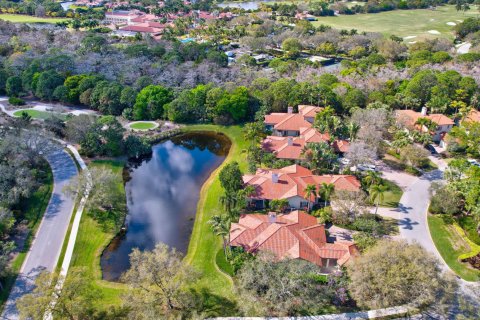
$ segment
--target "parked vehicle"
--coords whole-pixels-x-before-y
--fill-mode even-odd
[[[360,171],[377,171],[377,167],[375,165],[371,164],[361,164],[357,166],[357,169]]]

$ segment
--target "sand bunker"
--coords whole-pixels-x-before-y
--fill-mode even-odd
[[[441,34],[439,31],[435,30],[429,30],[428,33],[437,35]]]
[[[408,42],[410,44],[414,44],[418,42],[416,41],[412,41]]]
[[[447,22],[446,24],[450,26],[456,26],[456,23],[454,22]]]

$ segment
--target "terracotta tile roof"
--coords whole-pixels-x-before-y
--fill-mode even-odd
[[[273,221],[269,220],[268,216],[259,214],[250,214],[241,216],[238,223],[232,223],[230,231],[230,246],[241,246],[250,252],[263,251],[271,252],[279,259],[289,258],[306,260],[316,264],[322,266],[322,258],[335,259],[340,266],[347,262],[351,256],[358,254],[358,251],[352,242],[343,242],[327,243],[324,225],[317,224],[316,218],[301,211],[294,211],[290,213],[277,216]],[[252,220],[257,220],[253,224]]]
[[[415,124],[419,118],[427,118],[431,120],[438,125],[452,125],[454,124],[453,120],[442,114],[431,114],[425,116],[418,112],[411,110],[397,110],[396,115],[397,121],[404,124],[408,127],[415,127]]]
[[[476,122],[480,122],[480,111],[473,109],[475,110],[470,111],[470,112],[464,121]]]
[[[255,175],[244,175],[243,180],[246,185],[250,185],[255,187],[255,193],[251,198],[272,200],[275,199],[286,199],[297,196],[304,199],[305,189],[308,184],[320,185],[324,182],[334,184],[336,190],[358,191],[360,187],[360,183],[355,176],[347,175],[314,175],[310,170],[298,165],[293,165],[280,169],[271,169],[273,170],[258,169]],[[272,175],[278,175],[278,182],[273,182]]]
[[[324,108],[310,105],[299,105],[298,107],[299,113],[300,113],[305,117],[314,118],[318,112],[322,110]]]
[[[454,121],[442,114],[431,114],[426,117],[434,122],[438,125],[454,125]]]
[[[269,136],[264,139],[262,143],[262,148],[268,152],[272,152],[280,159],[301,160],[305,158],[302,153],[305,147],[309,143],[330,142],[330,136],[327,134],[322,134],[312,128],[301,130],[301,135],[298,137],[289,137]],[[335,140],[331,145],[335,151],[344,153],[348,151],[349,147],[349,142],[342,140]]]

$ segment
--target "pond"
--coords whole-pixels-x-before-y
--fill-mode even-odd
[[[116,281],[129,267],[129,255],[134,248],[151,250],[157,242],[162,242],[186,254],[194,222],[197,204],[201,187],[212,172],[223,162],[230,148],[230,140],[225,136],[213,133],[200,133],[196,132],[180,135],[153,146],[151,157],[140,162],[130,163],[127,168],[129,178],[125,185],[128,211],[126,222],[127,231],[115,238],[105,250],[101,258],[102,273],[105,280]]]

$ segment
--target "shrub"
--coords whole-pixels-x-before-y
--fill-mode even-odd
[[[377,242],[377,238],[376,238],[370,234],[363,232],[359,232],[353,235],[353,237],[355,243],[359,249],[359,250],[363,252],[369,248],[374,246]]]
[[[8,102],[12,105],[17,106],[25,105],[25,101],[23,99],[16,97],[12,97],[14,96],[10,97],[9,98]]]
[[[312,215],[318,218],[318,222],[321,223],[333,222],[332,221],[332,219],[333,211],[331,207],[326,207],[319,209],[312,212]]]
[[[450,214],[445,214],[441,216],[444,223],[450,225],[452,225],[455,221],[454,217]]]
[[[352,228],[356,230],[375,235],[378,235],[382,233],[382,228],[381,224],[377,221],[375,217],[370,215],[365,214],[365,215],[359,217],[355,219],[355,220],[352,224]]]

